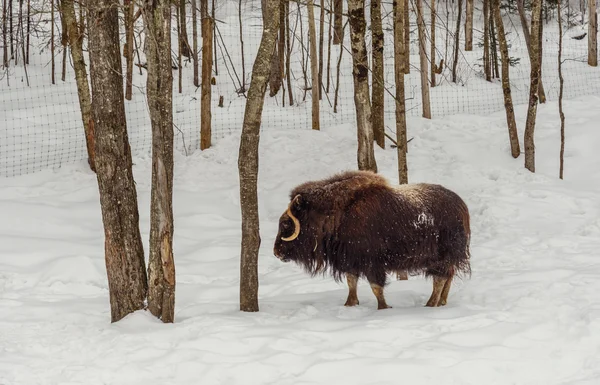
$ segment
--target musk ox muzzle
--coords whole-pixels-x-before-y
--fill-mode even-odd
[[[440,185],[423,183],[392,186],[381,175],[366,171],[348,171],[325,179],[303,183],[292,190],[288,206],[279,219],[279,226],[273,250],[276,257],[285,262],[294,261],[312,275],[329,272],[337,282],[346,277],[350,289],[346,306],[357,305],[356,283],[359,278],[367,278],[377,299],[379,309],[388,308],[383,295],[383,287],[387,284],[387,273],[404,271],[412,275],[421,274],[433,278],[433,292],[426,306],[440,306],[446,304],[451,282],[455,275],[470,273],[470,218],[467,206],[457,194]]]

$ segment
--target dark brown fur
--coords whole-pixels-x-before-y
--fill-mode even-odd
[[[300,233],[296,239],[289,241],[281,240],[294,232],[294,224],[286,212],[281,216],[273,253],[283,261],[293,261],[304,267],[307,272],[313,275],[329,271],[337,282],[348,274],[366,278],[373,287],[381,287],[381,300],[388,273],[404,270],[412,274],[423,274],[436,278],[437,289],[427,305],[432,306],[444,305],[451,281],[455,274],[470,273],[470,241],[469,212],[467,206],[457,194],[439,185],[431,184],[417,184],[392,186],[380,175],[366,171],[348,171],[323,180],[306,182],[291,191],[291,213],[300,221]],[[447,288],[440,298],[439,291],[447,281]]]

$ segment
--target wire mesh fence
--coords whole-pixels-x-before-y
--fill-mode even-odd
[[[31,32],[29,63],[25,67],[22,53],[26,34],[14,33],[14,41],[10,46],[15,52],[0,74],[0,177],[10,177],[87,160],[87,154],[74,74],[69,52],[65,54],[60,39],[60,15],[57,11],[53,20],[49,1],[33,1],[35,33]],[[254,57],[260,43],[262,21],[259,0],[243,1],[240,13],[238,0],[218,1],[215,10],[215,65],[213,72],[215,83],[212,88],[212,121],[213,143],[228,135],[238,135],[241,130],[246,98],[239,88],[249,85]],[[452,60],[456,11],[449,2],[436,18],[436,62],[444,58],[443,72],[437,76],[437,86],[431,89],[431,110],[433,118],[457,114],[485,115],[503,109],[504,102],[500,79],[486,81],[482,73],[481,58],[481,34],[476,25],[473,51],[464,52],[464,28],[459,40],[458,82],[451,82]],[[288,15],[290,36],[290,79],[283,79],[282,87],[275,96],[266,96],[261,129],[311,129],[311,86],[306,9],[302,3],[291,2]],[[355,122],[352,62],[349,45],[349,26],[345,27],[344,40],[341,45],[330,45],[328,41],[331,20],[326,9],[324,20],[323,76],[321,108],[321,127]],[[193,84],[192,61],[184,56],[181,69],[181,92],[179,92],[179,68],[174,69],[173,111],[174,115],[175,149],[187,155],[199,149],[200,131],[200,89]],[[135,25],[135,39],[136,51],[133,78],[133,98],[125,101],[130,145],[134,154],[150,153],[151,146],[151,129],[145,89],[146,77],[142,18]],[[564,37],[563,70],[565,76],[564,97],[568,99],[583,95],[600,94],[600,69],[586,65],[587,47],[585,40],[571,39],[580,32],[574,28]],[[529,62],[527,49],[518,26],[518,18],[504,13],[510,55],[513,60],[510,73],[513,100],[515,104],[527,103],[529,96]],[[385,108],[386,121],[393,128],[395,102],[391,5],[384,2],[383,8],[386,103]],[[550,23],[545,29],[542,77],[548,102],[557,101],[559,88],[557,66],[558,35]],[[417,32],[414,13],[411,19],[411,71],[406,77],[406,106],[408,115],[418,116],[422,114]],[[176,21],[173,17],[173,62],[177,63],[177,44]],[[54,20],[54,85],[52,81],[52,54],[50,41]],[[319,29],[320,8],[316,8],[317,34]],[[188,14],[187,30],[191,40],[191,19]],[[370,49],[370,31],[367,32],[367,44]],[[66,75],[62,81],[63,61]],[[240,34],[240,14],[243,29]]]

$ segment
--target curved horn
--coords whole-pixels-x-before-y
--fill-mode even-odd
[[[298,236],[300,232],[300,223],[298,219],[292,214],[291,209],[291,208],[293,202],[288,205],[288,208],[286,212],[289,217],[291,218],[294,224],[295,228],[294,227],[294,232],[291,236],[287,237],[280,238],[284,241],[291,241],[295,240]]]

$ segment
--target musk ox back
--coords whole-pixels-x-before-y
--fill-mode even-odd
[[[362,277],[368,280],[377,299],[379,309],[387,308],[383,292],[388,273],[403,270],[411,274],[423,274],[433,278],[433,292],[426,306],[445,306],[452,279],[456,274],[470,273],[469,252],[470,237],[469,214],[467,206],[457,194],[439,185],[425,183],[392,186],[380,175],[366,171],[348,171],[322,180],[306,182],[293,189],[290,195],[291,201],[279,221],[279,227],[274,246],[274,255],[284,262],[293,261],[299,264],[311,275],[329,272],[338,282],[345,275],[350,289],[346,306],[353,306],[359,303],[356,293],[356,281]]]

